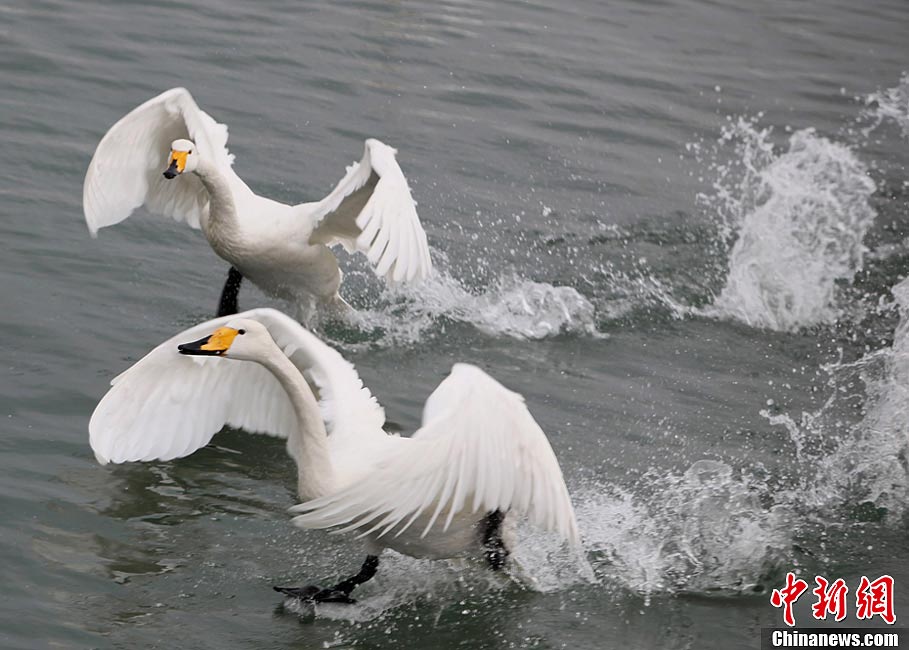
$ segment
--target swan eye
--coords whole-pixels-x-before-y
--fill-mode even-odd
[[[190,150],[186,153],[191,154],[194,152],[191,150]]]
[[[239,335],[244,335],[246,332],[246,330],[244,329],[239,329],[238,332]]]

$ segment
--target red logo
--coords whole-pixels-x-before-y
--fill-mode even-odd
[[[879,615],[888,625],[896,622],[893,599],[894,581],[891,576],[885,575],[873,581],[862,575],[856,594],[856,619],[869,619]],[[815,576],[817,586],[811,591],[817,600],[812,606],[812,616],[818,620],[826,620],[829,613],[839,622],[846,618],[848,588],[844,579],[840,578],[830,583],[825,577]],[[808,588],[808,582],[797,578],[792,571],[786,574],[786,583],[784,587],[772,590],[770,601],[773,606],[784,609],[783,618],[786,624],[791,627],[796,625],[792,607]]]
[[[859,587],[856,593],[857,619],[869,619],[876,615],[880,615],[883,620],[889,624],[893,624],[896,619],[893,604],[893,592],[894,580],[890,575],[885,575],[872,582],[862,575]]]
[[[792,606],[808,587],[808,583],[800,579],[796,579],[794,573],[788,572],[786,578],[786,586],[781,589],[773,589],[771,596],[771,604],[775,607],[784,607],[784,620],[788,626],[794,626],[795,622],[792,610]]]
[[[843,578],[837,579],[831,586],[825,578],[818,576],[814,578],[818,586],[811,592],[819,599],[812,607],[812,612],[815,619],[826,620],[828,613],[834,614],[836,621],[842,621],[846,616],[846,596],[848,589]]]

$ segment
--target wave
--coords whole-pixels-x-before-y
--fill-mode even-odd
[[[681,472],[649,472],[631,488],[600,481],[585,481],[571,488],[583,541],[582,554],[569,554],[555,539],[533,530],[521,528],[511,578],[493,575],[478,562],[432,563],[395,556],[377,594],[364,589],[362,607],[343,615],[363,620],[416,602],[466,602],[473,606],[512,594],[518,588],[551,593],[584,585],[608,593],[632,592],[648,601],[656,596],[686,594],[736,596],[766,594],[786,566],[803,565],[824,550],[815,543],[820,530],[902,521],[909,503],[909,283],[908,279],[891,289],[902,315],[890,347],[866,354],[855,361],[831,363],[823,368],[829,374],[828,398],[822,407],[797,418],[785,413],[761,412],[770,423],[784,428],[792,444],[792,454],[783,467],[772,472],[759,464],[737,468],[721,461],[702,459]]]
[[[701,310],[704,315],[741,321],[751,326],[787,332],[834,321],[841,315],[837,300],[838,282],[851,280],[862,267],[865,248],[862,240],[877,215],[869,200],[877,188],[865,165],[848,146],[832,141],[809,128],[791,133],[785,150],[777,153],[772,144],[772,128],[759,129],[753,121],[741,118],[724,129],[721,142],[731,144],[737,154],[732,164],[717,166],[718,175],[713,194],[704,201],[721,220],[721,233],[735,242],[730,249],[726,282],[711,306]]]
[[[863,130],[864,137],[866,137],[885,122],[894,122],[901,130],[903,137],[909,138],[909,73],[904,73],[898,85],[869,95],[865,98],[865,102],[868,107],[863,113],[863,117],[870,120],[872,124]]]
[[[398,608],[432,604],[447,608],[453,601],[475,607],[525,588],[545,593],[586,586],[608,593],[632,592],[648,602],[655,596],[688,594],[731,596],[765,595],[787,566],[803,564],[822,549],[812,545],[818,530],[902,521],[909,503],[909,283],[908,279],[892,289],[902,315],[890,348],[868,353],[851,363],[839,362],[827,366],[829,398],[821,408],[794,418],[788,414],[761,412],[770,423],[785,428],[792,444],[792,457],[781,470],[772,473],[759,464],[736,469],[723,461],[701,459],[680,472],[648,472],[630,488],[597,480],[575,485],[571,489],[583,542],[581,553],[569,553],[553,536],[521,526],[512,569],[506,576],[492,575],[480,561],[434,562],[416,560],[392,554],[375,587],[364,587],[356,608],[320,610],[320,615],[358,621],[371,620]]]
[[[383,553],[382,568],[377,578],[357,589],[357,604],[341,606],[304,604],[291,600],[285,604],[292,613],[361,623],[381,619],[399,609],[436,611],[438,617],[444,610],[470,610],[504,598],[511,599],[518,590],[550,593],[575,588],[593,588],[620,598],[627,591],[648,599],[658,595],[687,593],[729,595],[764,593],[777,576],[776,569],[791,552],[794,531],[792,511],[784,505],[767,506],[770,495],[765,478],[754,472],[736,474],[731,467],[719,461],[701,460],[679,475],[647,477],[648,491],[635,494],[619,487],[597,484],[576,487],[572,492],[584,547],[574,552],[553,536],[520,524],[510,566],[502,574],[489,571],[484,562],[472,559],[441,561],[418,560],[390,552]]]
[[[816,512],[831,517],[845,515],[850,519],[899,521],[906,515],[909,502],[909,280],[905,280],[891,289],[901,314],[891,347],[868,353],[850,363],[839,362],[827,365],[829,398],[821,408],[795,418],[787,414],[764,414],[772,424],[785,427],[796,449],[803,478],[799,487],[800,497]]]
[[[661,278],[642,262],[620,271],[619,260],[585,260],[586,271],[576,278],[584,293],[576,288],[527,279],[517,272],[501,274],[484,287],[470,286],[452,273],[443,252],[433,250],[437,272],[419,287],[377,288],[361,269],[360,290],[369,294],[366,300],[354,301],[360,311],[351,324],[356,332],[326,332],[343,344],[362,342],[377,345],[412,344],[445,330],[447,323],[467,323],[488,335],[534,340],[560,335],[604,336],[597,325],[623,320],[634,314],[658,309],[674,318],[701,316],[739,321],[750,326],[788,332],[835,322],[844,316],[843,289],[863,267],[868,251],[862,242],[877,217],[872,198],[878,188],[856,150],[863,142],[846,145],[807,128],[788,133],[783,141],[773,128],[760,126],[760,112],[755,118],[729,117],[715,144],[689,143],[687,147],[708,177],[713,176],[711,191],[696,198],[715,228],[702,255],[724,262],[706,265],[697,287],[678,286],[679,278]],[[909,72],[898,85],[866,96],[861,119],[871,123],[863,135],[891,121],[909,138]],[[593,246],[637,239],[641,234],[613,225],[587,243]],[[476,265],[487,269],[486,258],[479,258]],[[483,254],[495,258],[493,249]],[[345,281],[345,293],[353,288]]]
[[[657,594],[699,593],[704,594],[746,594],[763,593],[776,568],[791,551],[793,536],[791,509],[784,505],[768,505],[771,495],[765,479],[757,472],[735,473],[732,467],[720,461],[698,460],[682,474],[645,477],[650,484],[647,492],[635,494],[615,487],[589,492],[579,499],[580,525],[597,574],[605,580],[647,597]]]
[[[592,480],[572,487],[572,492],[584,543],[582,555],[566,554],[558,542],[542,534],[522,529],[512,574],[520,584],[490,573],[481,563],[433,563],[392,555],[376,587],[364,586],[358,606],[325,615],[369,621],[395,608],[436,602],[436,607],[473,608],[522,588],[546,592],[592,585],[601,591],[626,590],[649,599],[660,595],[691,594],[743,595],[765,593],[785,568],[806,562],[824,546],[810,545],[818,528],[900,522],[909,511],[909,279],[891,289],[902,316],[891,347],[826,366],[828,399],[819,409],[797,415],[764,411],[762,415],[789,435],[793,455],[774,473],[759,465],[738,467],[714,460],[699,460],[683,471],[647,474],[631,488]],[[624,273],[609,265],[601,266],[590,299],[574,289],[505,275],[483,290],[470,289],[443,270],[423,288],[381,290],[378,308],[363,312],[363,321],[381,329],[382,340],[413,342],[449,323],[467,323],[489,334],[535,339],[563,333],[599,336],[595,319],[621,319],[644,304],[660,305],[679,318],[692,314],[738,320],[758,327],[788,331],[834,321],[845,313],[838,287],[862,268],[867,252],[862,242],[876,215],[870,201],[876,185],[854,149],[806,129],[789,134],[782,149],[775,147],[772,128],[760,128],[754,120],[738,119],[725,128],[719,142],[735,150],[731,162],[711,164],[717,180],[710,196],[701,198],[719,224],[716,248],[728,250],[728,272],[712,305],[698,310],[675,300],[671,286],[657,279],[643,266]],[[873,101],[883,120],[909,115],[909,74],[894,88]]]
[[[530,280],[515,274],[501,276],[485,289],[471,290],[437,264],[433,275],[417,286],[382,286],[377,296],[365,300],[368,306],[358,308],[349,318],[353,333],[346,329],[322,328],[326,336],[345,345],[364,343],[370,345],[404,345],[413,344],[444,332],[446,324],[461,323],[467,324],[490,336],[505,336],[517,339],[538,340],[560,335],[586,335],[603,338],[596,325],[596,309],[591,301],[574,288]]]

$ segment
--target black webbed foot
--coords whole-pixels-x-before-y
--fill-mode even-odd
[[[498,510],[488,513],[483,522],[482,539],[485,559],[492,570],[497,571],[501,570],[505,565],[510,553],[506,546],[502,537],[502,526],[505,518],[505,514]]]
[[[305,602],[319,602],[352,604],[357,602],[349,596],[353,589],[371,579],[376,573],[379,562],[378,556],[368,555],[361,568],[359,573],[342,581],[333,587],[327,588],[321,588],[313,585],[301,588],[291,587],[272,587],[275,591],[301,600]]]
[[[326,603],[336,603],[353,604],[357,601],[351,598],[349,593],[333,588],[321,588],[315,585],[311,585],[306,587],[272,587],[275,591],[304,601],[308,601]]]

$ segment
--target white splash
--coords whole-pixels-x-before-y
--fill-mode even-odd
[[[601,294],[596,297],[596,311],[603,320],[616,320],[627,317],[637,310],[657,308],[665,311],[672,319],[683,319],[695,311],[675,297],[671,285],[660,279],[648,268],[646,259],[641,258],[635,262],[630,272],[618,269],[613,263],[606,261],[595,268],[602,280],[599,286]]]
[[[801,492],[811,505],[823,511],[834,511],[844,508],[859,508],[865,511],[865,516],[882,517],[898,520],[906,513],[909,505],[909,280],[905,280],[892,289],[902,315],[895,333],[892,347],[866,354],[856,362],[832,364],[825,368],[830,375],[830,397],[820,410],[812,413],[803,413],[798,422],[786,415],[777,416],[770,422],[785,425],[799,449],[805,476],[809,477]],[[850,412],[856,412],[856,401],[862,406],[861,419],[849,418]]]
[[[892,347],[884,357],[883,378],[875,382],[871,376],[866,376],[866,383],[873,398],[861,425],[863,435],[858,436],[850,455],[859,460],[858,470],[868,478],[866,499],[887,510],[890,516],[902,516],[909,503],[909,407],[909,278],[894,287],[892,291],[901,312],[901,320],[895,332]]]
[[[734,142],[738,158],[734,165],[721,167],[713,195],[705,202],[714,209],[725,232],[736,238],[729,257],[729,269],[725,285],[711,307],[704,310],[704,315],[739,320],[753,326],[786,331],[834,321],[839,315],[836,299],[837,281],[850,280],[861,267],[866,250],[861,241],[876,215],[868,200],[876,189],[866,167],[849,148],[819,135],[811,128],[792,133],[786,152],[774,153],[771,141],[771,129],[758,130],[752,121],[741,119],[725,130],[721,142]]]
[[[663,593],[752,593],[761,589],[762,583],[791,549],[792,531],[790,511],[782,505],[764,505],[769,490],[757,477],[744,475],[736,476],[731,467],[719,461],[699,460],[681,475],[652,478],[652,492],[646,496],[617,489],[599,489],[579,500],[578,515],[585,543],[595,562],[597,573],[637,593],[648,595]]]
[[[387,550],[382,554],[381,569],[376,577],[357,589],[355,604],[340,605],[303,603],[294,599],[285,600],[285,609],[303,617],[319,617],[359,623],[377,620],[399,608],[412,608],[417,604],[426,605],[439,612],[458,613],[476,608],[525,590],[546,593],[564,590],[576,585],[594,583],[596,579],[583,551],[569,548],[553,535],[541,532],[525,523],[519,523],[514,532],[511,559],[502,572],[492,572],[482,558],[470,558],[447,560],[424,560],[412,558]]]
[[[550,593],[590,584],[605,591],[626,590],[646,596],[687,593],[731,595],[760,593],[790,552],[793,539],[793,518],[787,506],[770,504],[769,489],[758,476],[736,473],[726,463],[701,459],[682,474],[649,478],[647,489],[635,494],[614,486],[588,485],[571,490],[584,547],[574,552],[555,537],[525,525],[518,525],[508,568],[502,573],[491,572],[481,559],[438,561],[418,560],[387,551],[383,556],[382,569],[375,579],[358,588],[356,605],[304,607],[297,614],[362,623],[381,619],[393,610],[418,604],[445,616],[487,605],[520,590]]]
[[[864,135],[867,136],[885,121],[891,121],[900,127],[903,137],[909,138],[909,73],[904,73],[898,85],[869,95],[865,98],[865,102],[868,107],[863,113],[864,117],[871,119],[873,124],[864,130]]]
[[[438,267],[433,276],[416,287],[385,287],[379,297],[377,307],[359,311],[354,317],[354,325],[363,330],[381,331],[379,343],[394,344],[410,344],[425,338],[426,334],[446,320],[470,324],[488,335],[537,340],[561,334],[584,334],[601,338],[596,326],[596,311],[592,303],[574,288],[533,281],[516,276],[500,277],[496,283],[482,291],[470,291],[458,280]]]

